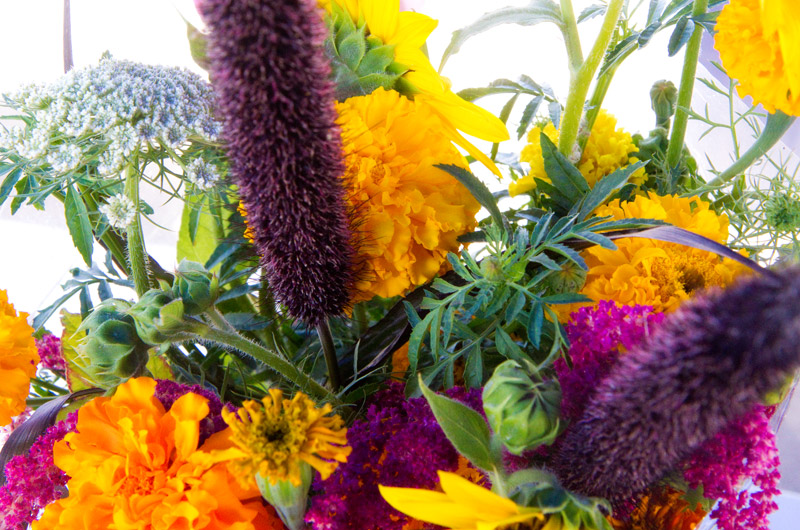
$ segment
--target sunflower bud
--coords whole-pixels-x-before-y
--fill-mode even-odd
[[[560,271],[554,271],[544,278],[542,285],[545,289],[546,294],[550,295],[555,294],[578,292],[582,289],[586,282],[587,273],[576,262],[568,261],[561,265]]]
[[[313,470],[307,462],[300,462],[299,468],[300,472],[300,483],[296,485],[289,480],[280,480],[274,483],[269,479],[263,477],[260,473],[256,473],[256,481],[263,498],[275,509],[281,519],[289,530],[301,530],[306,528],[304,520],[308,502],[308,494],[313,476]]]
[[[198,315],[213,305],[219,294],[219,282],[217,276],[207,271],[200,263],[184,260],[178,266],[172,288],[173,296],[182,300],[185,315]]]
[[[78,346],[78,351],[88,359],[86,370],[90,375],[104,382],[109,375],[124,378],[130,377],[140,371],[148,360],[147,347],[138,337],[133,319],[125,313],[130,308],[130,304],[124,300],[108,299],[98,306],[94,310],[81,324],[77,331],[86,331],[86,336]]]
[[[677,103],[678,91],[674,83],[668,80],[660,80],[653,84],[650,93],[651,101],[651,105],[656,114],[656,126],[659,127],[669,128],[669,121],[675,112]]]
[[[509,360],[498,366],[483,390],[483,403],[487,418],[493,430],[501,439],[510,452],[517,454],[540,445],[550,445],[561,432],[560,412],[561,390],[557,380],[539,382],[533,381],[520,365],[513,360]]]
[[[173,298],[171,293],[156,289],[151,289],[142,296],[138,302],[126,312],[133,319],[137,333],[144,342],[151,345],[158,345],[173,340],[178,333],[187,330],[187,324],[184,320],[184,305],[182,300]]]

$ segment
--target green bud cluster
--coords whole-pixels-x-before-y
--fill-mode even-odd
[[[86,331],[86,336],[76,348],[88,360],[85,370],[89,376],[99,381],[105,381],[110,375],[112,379],[131,377],[142,370],[148,359],[148,347],[138,336],[134,321],[127,313],[131,306],[129,302],[116,299],[108,299],[96,307],[93,311],[81,324],[77,331]]]
[[[183,260],[178,266],[172,288],[172,292],[175,298],[182,300],[185,314],[191,316],[200,314],[212,306],[219,296],[219,282],[217,277],[208,271],[199,263]]]
[[[325,42],[325,52],[331,64],[332,76],[336,86],[336,99],[341,102],[350,97],[366,95],[381,87],[388,90],[393,89],[406,95],[412,95],[414,91],[413,87],[401,77],[409,70],[395,61],[394,46],[385,44],[378,38],[369,34],[369,30],[363,18],[356,23],[352,19],[347,11],[336,3],[332,2],[332,13],[326,17],[329,35]]]
[[[674,83],[668,80],[661,80],[654,83],[650,91],[651,105],[656,114],[656,128],[662,128],[669,129],[669,124],[671,117],[675,114],[678,96],[678,90]]]
[[[772,196],[764,203],[764,211],[766,218],[767,224],[774,229],[780,231],[794,231],[800,229],[800,201],[797,197],[793,197],[785,191]]]
[[[133,319],[138,336],[146,343],[152,345],[158,345],[180,339],[181,333],[188,330],[189,325],[185,319],[184,304],[181,299],[176,299],[171,292],[156,289],[152,289],[144,294],[137,303],[128,310],[127,314]]]
[[[544,278],[541,285],[545,288],[545,294],[549,295],[578,292],[583,288],[586,282],[587,272],[576,263],[568,261],[561,265],[561,270],[552,272]]]
[[[561,432],[560,408],[561,396],[560,386],[557,380],[535,382],[516,361],[508,360],[498,366],[484,388],[483,395],[483,404],[489,424],[509,451],[515,454],[520,454],[524,451],[538,446],[551,444]]]

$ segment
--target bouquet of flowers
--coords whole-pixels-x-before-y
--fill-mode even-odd
[[[570,79],[564,95],[526,76],[456,92],[426,56],[426,40],[438,23],[422,13],[401,10],[398,0],[196,0],[205,28],[188,27],[193,56],[211,80],[177,68],[140,64],[105,56],[94,66],[72,69],[56,82],[26,86],[6,96],[0,136],[0,204],[44,208],[46,200],[63,202],[68,232],[87,266],[73,270],[63,295],[31,320],[0,291],[0,421],[10,433],[0,453],[2,529],[379,530],[616,530],[766,529],[779,476],[774,432],[800,362],[800,199],[793,164],[771,151],[800,112],[800,5],[791,0],[609,0],[577,14],[570,0],[532,0],[527,6],[498,8],[454,34],[440,65],[473,36],[505,24],[558,27],[566,46]],[[602,107],[620,65],[662,31],[671,35],[665,54],[685,56],[680,82],[657,81],[650,92],[654,129],[630,135]],[[155,212],[141,189],[148,187],[184,203],[174,272],[148,255],[142,225]],[[689,120],[732,137],[732,162],[726,169],[701,168],[705,154],[685,141]],[[718,80],[695,79],[703,36],[714,41],[721,58]],[[691,95],[701,82],[730,112],[723,118],[694,110]],[[579,24],[602,21],[592,43],[579,35]],[[521,152],[501,152],[513,122]],[[506,101],[497,117],[479,105],[485,97]],[[74,296],[81,311],[61,309]],[[737,96],[752,98],[741,112]]]

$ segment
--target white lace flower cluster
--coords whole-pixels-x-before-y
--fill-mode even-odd
[[[133,201],[121,193],[119,193],[108,198],[107,203],[102,205],[97,209],[106,217],[110,225],[119,229],[125,229],[133,222],[136,212],[136,207]]]
[[[184,146],[188,138],[194,136],[214,141],[222,128],[211,114],[213,95],[210,85],[188,70],[172,67],[146,65],[103,57],[98,65],[72,71],[53,83],[27,86],[9,97],[11,106],[34,117],[29,125],[15,127],[0,133],[0,145],[25,159],[46,162],[56,173],[63,174],[95,162],[99,175],[105,177],[118,175],[133,151],[161,144],[175,150]]]

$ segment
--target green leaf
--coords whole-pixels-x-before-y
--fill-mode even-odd
[[[462,263],[458,256],[453,253],[449,252],[447,255],[447,259],[453,268],[454,272],[466,281],[469,282],[473,282],[476,280],[465,267]]]
[[[546,134],[541,134],[540,139],[546,173],[552,182],[553,186],[573,204],[581,200],[585,194],[589,192],[590,188],[586,180],[577,168],[563,155],[558,150],[554,144]]]
[[[644,162],[638,162],[616,171],[600,179],[592,190],[586,195],[581,204],[578,218],[581,220],[588,218],[595,209],[602,204],[606,203],[609,198],[626,184],[633,173],[646,165]]]
[[[683,46],[687,43],[695,29],[695,22],[689,17],[687,16],[680,19],[677,23],[668,43],[668,55],[671,57],[678,53]]]
[[[205,263],[211,256],[224,236],[224,232],[220,224],[221,220],[211,214],[206,201],[187,197],[183,210],[177,245],[177,261],[187,260],[199,263]]]
[[[544,297],[541,299],[544,303],[552,305],[579,303],[587,302],[589,303],[593,302],[593,300],[584,295],[576,293],[560,293]]]
[[[20,178],[22,176],[22,172],[21,168],[16,168],[9,173],[3,181],[0,187],[0,206],[4,203],[10,194],[17,182]]]
[[[363,32],[363,27],[362,29],[349,34],[339,43],[338,50],[341,58],[350,70],[355,71],[359,65],[366,52],[366,44]]]
[[[65,201],[65,212],[66,222],[75,247],[77,248],[87,265],[91,266],[92,262],[91,260],[94,240],[91,225],[85,204],[81,196],[70,183],[68,186]]]
[[[496,225],[501,228],[505,228],[507,222],[498,207],[495,197],[483,183],[469,171],[459,166],[447,164],[437,164],[436,167],[445,171],[451,175],[469,190],[476,200],[489,211]]]
[[[503,107],[498,117],[504,123],[502,124],[507,124],[510,115],[516,102],[519,97],[519,92],[514,94]],[[493,143],[490,154],[490,158],[494,161],[496,157],[498,152],[499,147],[499,143]]]
[[[483,15],[477,20],[471,24],[454,32],[450,42],[443,55],[438,69],[441,72],[447,60],[458,52],[463,44],[472,37],[499,25],[511,23],[525,26],[529,26],[544,22],[552,22],[562,29],[564,25],[560,9],[552,0],[532,0],[526,7],[506,7]]]
[[[533,304],[530,313],[526,331],[529,339],[534,348],[538,349],[540,346],[542,331],[544,320],[544,311],[543,304],[537,299]]]
[[[523,112],[517,132],[518,136],[518,140],[524,136],[528,129],[532,120],[536,113],[543,99],[543,96],[536,96],[526,106]]]
[[[577,23],[580,23],[584,21],[589,20],[598,16],[605,14],[607,7],[606,5],[598,4],[593,4],[584,9],[578,17],[577,19]]]
[[[511,359],[524,364],[527,359],[527,357],[520,347],[516,344],[507,332],[500,327],[497,327],[495,334],[495,341],[497,349],[500,354],[508,359]]]
[[[420,378],[419,383],[422,392],[429,404],[437,421],[448,439],[453,445],[457,451],[477,467],[486,471],[491,471],[500,466],[495,462],[490,447],[490,431],[483,417],[477,412],[467,406],[449,398],[435,393],[428,388]]]

